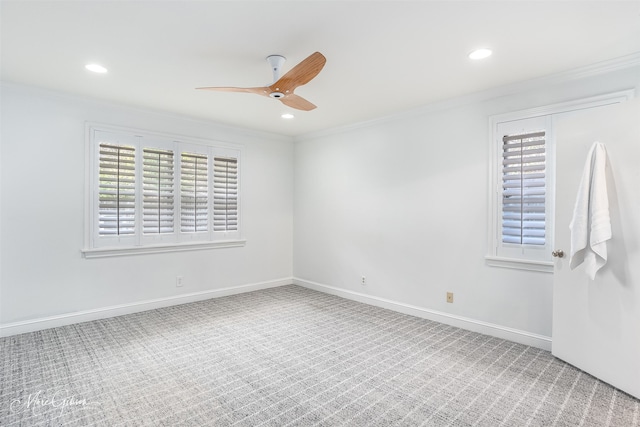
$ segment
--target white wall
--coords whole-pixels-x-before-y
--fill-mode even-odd
[[[552,274],[486,266],[488,213],[488,123],[491,116],[640,86],[640,69],[635,67],[577,79],[545,79],[495,91],[496,96],[478,94],[369,124],[300,138],[295,147],[294,232],[294,275],[296,283],[325,291],[548,348],[550,344],[552,313]],[[454,304],[446,304],[446,291],[454,292]],[[367,286],[360,285],[361,275],[366,277]]]
[[[137,110],[9,84],[2,86],[1,243],[0,323],[12,332],[54,325],[46,322],[21,329],[11,328],[53,316],[63,316],[157,300],[163,305],[189,300],[178,296],[190,295],[195,299],[217,295],[216,290],[242,286],[241,290],[290,283],[292,274],[292,241],[293,143],[290,138],[256,133],[154,112]],[[97,259],[82,259],[85,182],[85,121],[89,121],[244,145],[241,182],[244,247]],[[175,288],[177,275],[184,276],[184,288]],[[154,306],[148,304],[127,309],[133,311]],[[124,311],[112,310],[101,315],[118,314]],[[88,316],[79,316],[74,320],[86,320]]]
[[[488,116],[640,86],[640,67],[635,66],[576,79],[543,79],[425,107],[384,120],[304,137],[294,144],[289,138],[240,130],[169,115],[111,105],[13,85],[2,86],[0,237],[0,333],[12,333],[179,302],[290,282],[293,274],[296,283],[550,349],[552,313],[552,274],[487,267],[484,258],[487,251]],[[88,260],[82,258],[84,190],[84,121],[89,121],[244,144],[242,180],[245,247]],[[455,293],[455,304],[444,302],[447,290]],[[175,288],[175,276],[184,276],[184,288]],[[364,274],[368,285],[359,285]]]

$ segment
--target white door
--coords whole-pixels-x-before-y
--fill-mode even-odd
[[[556,118],[556,198],[555,247],[566,254],[563,258],[555,257],[552,352],[555,356],[604,381],[640,399],[640,98],[619,104],[598,108],[594,110]],[[607,171],[607,184],[613,237],[608,243],[608,261],[592,281],[586,274],[582,265],[572,271],[569,267],[570,237],[569,225],[583,168],[589,150],[594,141],[602,142],[606,146],[608,158]]]

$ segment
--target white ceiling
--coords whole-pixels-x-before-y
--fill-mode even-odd
[[[575,68],[640,52],[640,1],[291,1],[287,2],[265,1],[1,1],[1,77],[5,81],[27,84],[264,131],[293,136],[386,116],[441,100]],[[246,93],[224,93],[194,90],[200,86],[259,86],[271,84],[272,74],[264,58],[272,53],[287,56],[284,72],[316,50],[328,58],[324,70],[308,84],[295,91],[319,107],[308,112],[294,111],[275,100]],[[472,62],[466,55],[476,47],[492,47],[495,55],[481,62]],[[85,63],[98,62],[110,69],[107,75],[98,75],[84,70]],[[292,110],[296,119],[283,121],[279,115]]]

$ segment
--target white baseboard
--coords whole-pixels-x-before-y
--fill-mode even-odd
[[[165,307],[248,292],[292,284],[292,278],[283,278],[269,281],[229,287],[185,294],[168,297],[94,309],[17,322],[0,325],[0,337],[8,336],[89,321],[139,312]]]
[[[352,300],[431,320],[450,325],[551,351],[551,338],[512,328],[403,303],[322,284],[298,278],[284,278],[274,280],[186,294],[107,307],[17,322],[0,325],[0,337],[8,336],[89,321],[139,312],[159,308],[226,296],[286,285],[293,283],[300,286]]]
[[[326,285],[294,277],[293,283],[300,286],[352,300],[427,319],[488,335],[551,351],[551,337],[536,334],[487,322],[446,313],[365,294]]]

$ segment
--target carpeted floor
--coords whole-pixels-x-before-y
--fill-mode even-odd
[[[640,426],[640,402],[552,356],[549,352],[297,287],[287,286],[58,328],[0,339],[1,352],[0,426],[6,426],[316,426]]]

